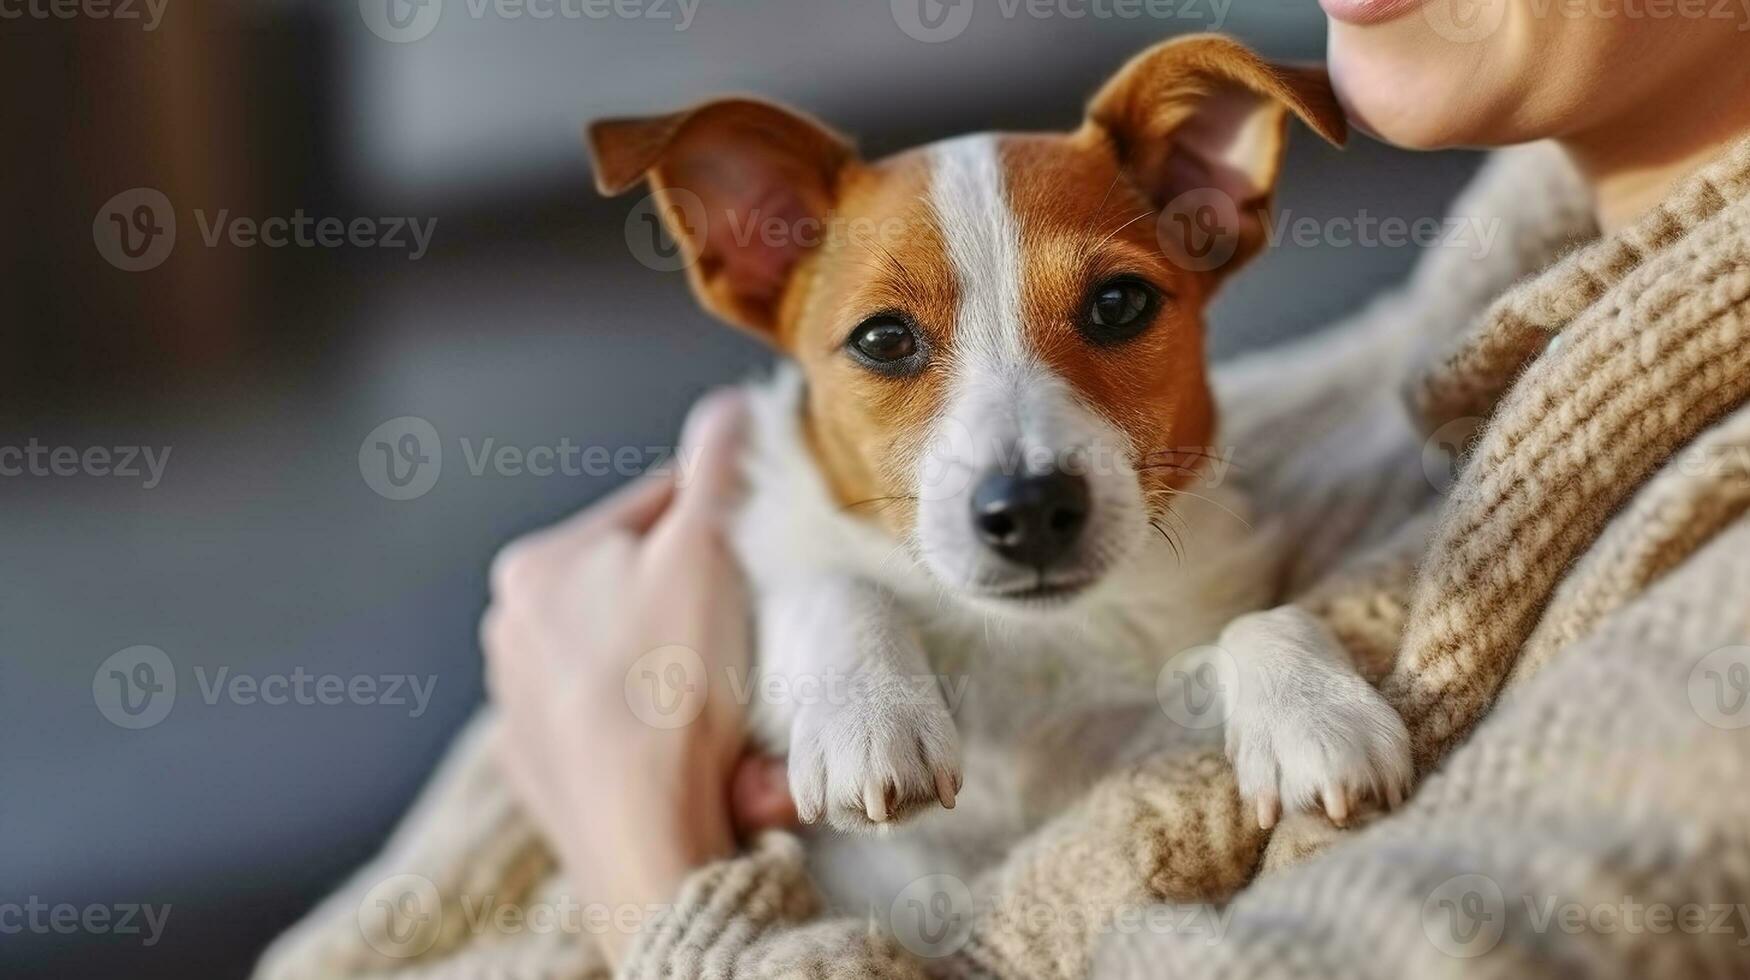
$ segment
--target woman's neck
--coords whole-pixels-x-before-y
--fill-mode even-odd
[[[1651,100],[1629,116],[1618,116],[1593,129],[1559,139],[1592,185],[1600,227],[1607,233],[1619,229],[1664,200],[1680,180],[1750,133],[1750,59],[1725,71],[1717,64],[1709,77],[1693,79],[1680,92],[1663,99]],[[1637,134],[1635,139],[1624,139],[1628,133]]]

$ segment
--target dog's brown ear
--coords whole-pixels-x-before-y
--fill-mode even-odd
[[[1344,116],[1322,68],[1271,64],[1234,40],[1218,35],[1193,35],[1164,42],[1134,58],[1102,88],[1089,105],[1088,122],[1110,138],[1122,165],[1143,192],[1164,208],[1191,191],[1215,191],[1214,198],[1231,209],[1225,217],[1236,221],[1234,251],[1222,268],[1234,268],[1262,247],[1271,199],[1281,165],[1290,111],[1331,144],[1342,145],[1348,133]]]
[[[715,101],[685,111],[658,117],[598,121],[587,129],[598,188],[605,194],[619,194],[647,177],[658,213],[677,245],[685,251],[689,279],[702,306],[719,317],[775,341],[779,305],[798,261],[822,236],[817,231],[833,209],[840,175],[855,154],[847,141],[812,119],[772,104],[740,98]]]

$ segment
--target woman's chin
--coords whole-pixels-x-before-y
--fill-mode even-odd
[[[1433,150],[1487,143],[1480,118],[1466,110],[1477,105],[1474,94],[1462,91],[1468,66],[1432,64],[1430,59],[1410,56],[1398,46],[1387,45],[1363,30],[1333,23],[1330,38],[1328,62],[1334,89],[1353,128],[1373,138],[1407,150]]]
[[[1460,140],[1454,139],[1446,128],[1425,116],[1401,111],[1397,106],[1372,104],[1365,100],[1353,102],[1343,98],[1342,103],[1352,129],[1370,138],[1404,150],[1425,151],[1444,149],[1463,144]]]

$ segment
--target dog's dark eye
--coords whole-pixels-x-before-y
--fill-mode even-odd
[[[889,373],[905,373],[911,368],[917,366],[923,349],[912,327],[901,318],[891,315],[881,315],[863,322],[849,336],[848,345],[856,357],[870,367]]]
[[[1134,278],[1121,277],[1102,283],[1093,291],[1084,314],[1083,330],[1090,339],[1101,344],[1117,343],[1135,337],[1153,321],[1160,305],[1160,294],[1150,285]]]

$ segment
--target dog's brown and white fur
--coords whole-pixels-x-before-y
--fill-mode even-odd
[[[1260,248],[1290,111],[1335,142],[1344,123],[1321,73],[1269,65],[1226,38],[1203,36],[1164,43],[1133,60],[1096,95],[1083,126],[1066,134],[968,135],[870,163],[817,122],[765,103],[731,98],[665,117],[599,122],[589,132],[601,189],[615,194],[646,178],[690,264],[690,282],[706,310],[768,339],[790,358],[773,380],[754,386],[747,503],[735,521],[736,546],[758,596],[758,663],[768,682],[754,699],[756,735],[788,758],[791,786],[803,818],[850,830],[912,821],[898,834],[819,834],[816,865],[830,893],[844,901],[881,900],[921,873],[972,873],[1130,754],[1206,736],[1168,720],[1156,695],[1163,664],[1183,649],[1218,641],[1239,666],[1226,694],[1228,746],[1245,792],[1269,823],[1277,807],[1323,804],[1339,819],[1361,798],[1396,799],[1411,772],[1404,726],[1314,622],[1288,609],[1266,612],[1280,540],[1250,528],[1246,501],[1228,484],[1206,478],[1217,429],[1204,352],[1202,310],[1227,275]],[[991,544],[974,505],[984,473],[1078,473],[1074,538],[1047,562],[1019,563]],[[1190,191],[1233,203],[1232,257],[1210,269],[1165,254],[1157,230]],[[1143,330],[1112,342],[1090,333],[1090,299],[1120,280],[1155,298]],[[902,371],[849,350],[873,321],[901,323],[910,339]]]

